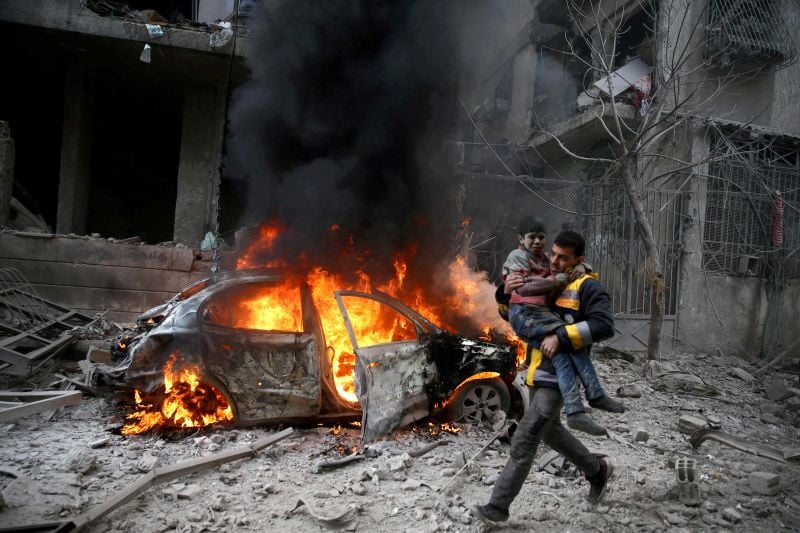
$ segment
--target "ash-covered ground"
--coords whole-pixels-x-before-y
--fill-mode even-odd
[[[638,386],[642,397],[624,398],[628,411],[620,416],[597,411],[590,414],[609,429],[609,437],[578,436],[593,451],[609,455],[615,465],[615,475],[601,504],[592,507],[584,500],[589,488],[585,479],[533,470],[511,509],[511,519],[501,529],[549,531],[800,531],[800,464],[788,458],[783,462],[758,455],[777,451],[790,458],[800,448],[800,388],[796,368],[787,364],[749,382],[733,373],[735,367],[752,374],[760,366],[729,355],[671,354],[661,360],[697,377],[720,393],[715,399],[697,396],[698,389],[673,372],[654,379],[643,376],[643,361],[629,362],[610,354],[596,356],[595,363],[605,386],[613,396],[620,386]],[[493,484],[508,455],[509,445],[496,440],[481,457],[470,460],[494,435],[492,428],[463,425],[459,434],[434,431],[425,423],[398,431],[372,446],[366,458],[327,471],[315,468],[320,462],[338,459],[360,445],[358,427],[297,427],[291,436],[249,457],[211,468],[153,487],[88,528],[92,531],[319,531],[335,529],[354,531],[484,531],[488,527],[469,515],[468,506],[488,499]],[[39,413],[0,426],[0,478],[4,503],[0,511],[0,527],[66,520],[90,510],[131,485],[155,467],[236,449],[283,428],[205,428],[192,432],[123,437],[114,432],[122,423],[123,411],[114,397],[85,397],[78,406],[67,407],[51,420]],[[694,450],[677,423],[685,415],[709,422],[749,443],[749,453],[709,439]],[[679,498],[674,462],[682,458],[696,459],[700,496],[699,505],[685,505]],[[76,364],[62,361],[28,380],[1,378],[2,389],[22,390],[52,382],[52,371],[75,372]],[[418,457],[406,455],[439,439],[449,442]],[[786,399],[771,402],[766,395],[780,392]],[[536,462],[550,449],[541,445]]]

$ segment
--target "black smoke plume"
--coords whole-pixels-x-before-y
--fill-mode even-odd
[[[454,204],[455,191],[441,175],[438,179],[428,170],[445,134],[458,115],[459,63],[448,2],[427,0],[289,0],[265,2],[256,13],[257,26],[247,59],[253,78],[235,93],[231,109],[226,174],[248,181],[247,221],[276,220],[287,229],[277,241],[277,255],[290,261],[302,254],[309,263],[325,265],[339,273],[362,269],[378,281],[391,274],[391,255],[419,243],[416,268],[431,268],[448,254],[447,206]]]

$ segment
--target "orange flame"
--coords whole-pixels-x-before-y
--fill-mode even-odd
[[[395,277],[375,288],[369,275],[355,268],[356,281],[347,283],[344,276],[326,270],[319,266],[312,267],[305,281],[308,285],[317,310],[331,359],[330,363],[337,392],[343,400],[357,405],[354,376],[355,356],[342,316],[333,294],[335,290],[353,290],[370,293],[374,288],[398,299],[434,323],[449,327],[445,317],[456,314],[481,320],[484,334],[491,337],[491,330],[501,331],[504,337],[513,338],[513,330],[498,316],[494,295],[494,288],[484,273],[472,271],[463,258],[457,257],[437,279],[427,275],[416,284],[408,267],[410,261],[417,254],[417,248],[414,244],[407,249],[396,253],[392,259]],[[233,326],[255,329],[272,329],[286,331],[302,331],[302,319],[297,290],[302,280],[291,280],[240,302]],[[357,342],[361,347],[416,338],[414,327],[406,318],[372,300],[343,297]],[[258,238],[251,243],[237,261],[237,269],[277,266],[277,261],[258,264],[256,258],[271,250],[278,235],[284,228],[273,221],[260,228]],[[452,295],[439,302],[432,302],[427,299],[423,286],[433,282],[446,284]],[[344,239],[348,248],[355,245],[352,235]],[[341,231],[340,225],[334,224],[329,228],[331,232]],[[468,224],[470,219],[464,219],[463,224]],[[359,264],[356,256],[354,264]]]
[[[140,391],[135,389],[135,403],[138,410],[126,416],[127,424],[120,430],[123,435],[139,434],[160,426],[170,426],[178,428],[200,427],[219,422],[233,420],[232,408],[222,393],[214,387],[201,381],[200,369],[194,365],[183,365],[176,370],[177,353],[173,353],[164,366],[164,391],[163,400],[158,407],[145,402]]]

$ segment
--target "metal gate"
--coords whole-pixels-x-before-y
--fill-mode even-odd
[[[616,348],[631,351],[642,351],[647,349],[651,310],[650,289],[645,273],[646,257],[644,246],[636,233],[634,217],[628,197],[622,185],[596,184],[588,183],[581,186],[577,197],[578,225],[587,242],[586,258],[598,273],[610,296],[615,318],[616,336],[606,343]],[[676,334],[684,217],[687,198],[685,193],[674,191],[648,190],[643,199],[644,209],[652,225],[663,268],[665,285],[665,302],[662,345],[671,347]]]

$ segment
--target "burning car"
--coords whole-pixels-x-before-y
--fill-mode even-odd
[[[383,293],[332,289],[328,302],[319,302],[329,288],[309,283],[306,278],[290,278],[278,270],[225,272],[199,282],[138,318],[144,332],[125,347],[124,382],[135,390],[138,409],[122,432],[139,433],[161,424],[192,427],[226,420],[242,426],[278,422],[361,419],[362,439],[366,442],[416,420],[444,411],[452,419],[486,419],[511,405],[516,366],[516,348],[452,335],[399,301]]]

